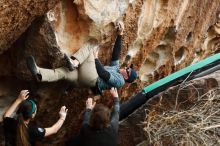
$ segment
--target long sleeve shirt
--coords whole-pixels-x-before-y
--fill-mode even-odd
[[[103,66],[99,60],[100,59],[95,59],[95,63],[97,72],[99,76],[97,80],[97,85],[100,91],[105,90],[112,88],[110,87],[114,87],[118,88],[122,87],[125,83],[124,77],[120,74],[119,69],[120,65],[119,62],[119,58],[121,50],[121,37],[119,34],[118,36],[115,43],[113,50],[111,62],[109,66]]]
[[[85,113],[84,114],[83,125],[82,123],[80,134],[80,138],[82,145],[83,146],[117,146],[117,139],[119,120],[119,114],[120,110],[119,99],[120,98],[116,97],[114,99],[114,104],[112,112],[109,126],[105,128],[100,130],[96,130],[89,126],[89,121],[91,113],[91,112],[92,111],[87,109]]]

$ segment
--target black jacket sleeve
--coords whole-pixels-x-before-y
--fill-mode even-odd
[[[110,74],[104,67],[99,60],[100,59],[95,59],[95,63],[97,72],[100,78],[101,78],[105,81],[108,81],[110,78]]]
[[[116,40],[114,46],[112,54],[112,58],[111,61],[114,61],[119,60],[120,55],[121,51],[122,36],[120,35],[118,35]]]
[[[85,113],[84,113],[82,126],[85,124],[89,124],[90,117],[91,113],[91,109],[86,109]]]
[[[118,127],[119,123],[119,115],[120,109],[119,98],[118,97],[114,97],[114,105],[113,110],[111,114],[111,124],[116,133],[118,132],[118,129],[119,125]]]
[[[29,124],[28,129],[30,136],[29,134],[31,141],[34,141],[39,140],[44,138],[46,132],[45,128],[41,128],[36,126],[37,125]]]

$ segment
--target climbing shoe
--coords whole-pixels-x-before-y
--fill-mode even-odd
[[[37,81],[41,81],[39,71],[38,73],[37,66],[35,60],[33,56],[29,56],[26,58],[26,62],[27,66],[35,80]]]
[[[70,71],[72,71],[76,69],[76,66],[71,62],[71,58],[66,55],[68,54],[64,53],[64,57],[67,67],[69,70]]]

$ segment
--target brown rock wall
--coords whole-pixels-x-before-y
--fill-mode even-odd
[[[19,85],[20,84],[26,84],[21,87],[26,87],[39,95],[39,110],[37,123],[45,127],[50,126],[57,118],[57,112],[62,104],[66,104],[69,109],[69,115],[64,126],[58,134],[45,140],[43,145],[63,145],[66,139],[76,134],[79,129],[80,121],[80,115],[84,109],[84,102],[86,97],[91,96],[86,89],[79,90],[75,89],[71,89],[67,95],[62,94],[68,83],[62,81],[57,83],[47,84],[38,84],[30,82],[31,78],[30,72],[26,69],[25,57],[31,54],[35,57],[38,65],[48,68],[55,68],[63,65],[63,52],[70,54],[75,52],[90,38],[94,38],[98,40],[101,46],[99,57],[105,65],[109,62],[116,35],[114,24],[117,20],[122,19],[125,24],[125,32],[123,38],[123,47],[120,61],[123,65],[133,63],[139,72],[139,78],[134,84],[126,85],[119,91],[122,100],[126,100],[144,87],[155,81],[208,56],[213,53],[219,51],[219,43],[220,23],[219,8],[220,4],[218,0],[191,0],[134,0],[100,0],[96,1],[90,0],[85,0],[41,1],[8,1],[4,0],[0,2],[0,35],[0,77],[11,76],[22,80],[14,83],[18,84],[12,92],[17,94]],[[128,146],[137,144],[143,140],[142,129],[137,126],[144,117],[143,112],[144,106],[141,110],[142,114],[137,114],[138,118],[131,116],[130,120],[124,121],[121,126],[119,144]],[[5,94],[3,86],[8,81],[3,81],[1,87],[0,97],[12,96],[10,94]],[[110,105],[108,98],[101,100]],[[130,129],[134,129],[134,133],[129,133]],[[23,83],[23,79],[28,82]],[[46,114],[49,118],[45,119]]]
[[[116,0],[107,5],[105,2],[80,1],[64,0],[48,13],[47,16],[52,26],[49,34],[51,41],[45,39],[42,43],[41,37],[47,37],[47,30],[39,29],[39,33],[32,31],[36,24],[33,24],[26,33],[29,34],[25,42],[25,52],[31,52],[27,50],[39,50],[34,54],[42,56],[39,62],[44,66],[51,67],[60,66],[59,59],[56,61],[57,56],[63,57],[61,51],[71,54],[77,51],[83,43],[84,43],[90,38],[96,38],[102,46],[100,54],[101,60],[105,63],[109,62],[110,58],[106,53],[110,54],[115,38],[115,32],[113,24],[119,19],[123,19],[125,23],[125,31],[121,62],[127,63],[133,63],[139,71],[139,81],[141,84],[139,89],[146,85],[188,65],[208,55],[212,52],[218,50],[218,24],[216,18],[218,18],[218,1],[211,2],[207,0],[201,2],[197,1],[174,1],[170,0],[152,1],[145,1],[141,0],[129,2],[125,0],[120,2]],[[51,59],[47,59],[43,54],[50,54]],[[55,51],[48,49],[52,46],[55,46]],[[49,43],[50,47],[44,45]],[[16,45],[12,45],[18,48],[20,48]],[[48,23],[47,20],[43,23]],[[57,50],[56,52],[56,48],[62,51]]]
[[[1,54],[11,46],[18,38],[28,27],[34,19],[38,16],[44,15],[48,10],[52,9],[59,0],[49,0],[45,1],[33,0],[12,0],[14,1],[8,0],[1,0],[0,5],[0,36],[1,40],[0,43],[0,54]]]
[[[63,52],[62,54],[58,45],[57,46],[55,35],[51,26],[46,17],[39,17],[33,21],[32,25],[28,28],[26,32],[22,34],[10,48],[1,55],[0,60],[0,65],[3,67],[0,76],[14,76],[21,79],[26,80],[32,80],[30,73],[27,68],[25,60],[28,55],[33,55],[36,59],[37,64],[38,64],[43,67],[49,68],[53,68],[58,67],[64,65],[62,64]]]
[[[204,40],[200,37],[207,34],[208,26],[213,25],[216,21],[216,14],[211,13],[214,11],[217,12],[218,6],[212,2],[208,1],[202,1],[204,2],[196,1],[166,1],[166,7],[165,11],[163,11],[165,17],[159,17],[161,24],[156,26],[157,27],[152,27],[152,32],[149,34],[154,36],[145,37],[146,44],[141,49],[141,55],[146,57],[137,56],[137,58],[143,58],[143,60],[139,60],[141,65],[140,72],[140,79],[144,82],[148,83],[148,77],[150,73],[154,76],[154,74],[161,66],[165,65],[169,73],[173,71],[172,68],[179,69],[192,63],[195,55],[197,55],[195,50],[202,47],[201,46]],[[202,54],[206,54],[211,50],[207,49],[203,49],[205,50],[196,57],[197,58],[202,57]],[[208,12],[204,11],[203,7],[208,7]],[[166,51],[162,51],[161,45]],[[158,35],[163,35],[159,38]],[[160,14],[158,9],[158,15]],[[155,60],[150,59],[154,58]],[[157,16],[154,17],[157,18]]]

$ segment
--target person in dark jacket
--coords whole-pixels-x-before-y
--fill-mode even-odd
[[[84,114],[83,122],[81,126],[80,134],[76,137],[69,141],[67,143],[68,146],[117,146],[118,129],[119,125],[119,117],[120,107],[118,94],[116,88],[112,88],[110,91],[113,97],[114,103],[113,108],[111,113],[109,109],[109,108],[102,104],[96,104],[91,97],[86,102],[86,110]]]
[[[37,81],[46,82],[50,82],[57,81],[63,79],[71,81],[74,87],[91,87],[95,90],[101,91],[110,89],[112,87],[120,88],[126,83],[132,83],[137,77],[137,73],[132,67],[120,68],[119,60],[121,49],[122,37],[124,29],[124,25],[121,21],[117,23],[118,36],[117,36],[113,50],[111,61],[110,65],[104,67],[101,63],[98,58],[98,43],[94,39],[85,44],[73,55],[69,58],[65,53],[64,57],[67,63],[67,67],[62,67],[55,69],[48,69],[42,68],[36,65],[34,58],[31,56],[27,58],[27,66],[31,72],[33,76]]]
[[[67,112],[67,110],[65,106],[61,107],[60,112],[59,111],[60,116],[59,120],[52,126],[47,128],[42,128],[35,125],[31,122],[34,119],[37,112],[37,106],[34,100],[28,98],[29,96],[29,91],[27,90],[22,90],[17,98],[12,105],[8,108],[3,116],[3,124],[5,139],[5,145],[8,146],[34,146],[36,142],[36,141],[40,140],[45,137],[56,133],[60,129],[64,122],[66,118]],[[12,117],[15,112],[18,108],[16,117]]]

